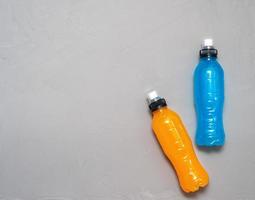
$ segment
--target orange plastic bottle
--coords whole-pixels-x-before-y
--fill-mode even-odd
[[[208,184],[209,180],[208,174],[200,163],[194,151],[191,140],[179,116],[173,111],[168,108],[165,99],[158,96],[156,91],[153,91],[148,94],[148,99],[149,107],[151,111],[153,116],[152,123],[152,127],[155,134],[164,152],[167,157],[171,162],[174,167],[178,177],[180,185],[183,190],[188,193],[197,191],[200,187],[204,187]]]

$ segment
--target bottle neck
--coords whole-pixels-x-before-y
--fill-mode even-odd
[[[167,104],[164,98],[161,98],[157,100],[152,102],[149,104],[149,108],[152,113],[155,111],[167,106]]]
[[[217,59],[217,57],[208,56],[206,57],[200,57],[200,61],[205,62],[212,61],[216,61]]]
[[[202,48],[199,52],[200,58],[217,58],[218,52],[218,50],[213,47],[210,47],[206,48]]]

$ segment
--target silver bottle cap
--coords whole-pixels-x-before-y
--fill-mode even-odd
[[[147,100],[148,104],[150,104],[162,98],[158,95],[157,91],[153,90],[154,91],[149,91],[151,92],[147,93]]]
[[[203,49],[210,49],[214,47],[213,44],[213,39],[211,38],[206,38],[208,39],[204,39],[202,44],[201,47]]]

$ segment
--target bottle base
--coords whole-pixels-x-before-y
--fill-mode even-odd
[[[219,147],[224,146],[225,141],[223,140],[225,139],[218,139],[202,140],[196,139],[196,145],[200,147]]]
[[[224,146],[224,143],[220,143],[212,144],[208,143],[210,144],[204,143],[197,143],[195,144],[199,147],[220,147]]]

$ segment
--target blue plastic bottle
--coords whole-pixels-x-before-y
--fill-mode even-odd
[[[197,118],[197,127],[195,141],[198,146],[205,146],[209,147],[214,146],[220,146],[224,145],[225,137],[224,129],[223,124],[223,114],[224,92],[224,72],[221,66],[217,60],[217,49],[214,48],[212,39],[205,39],[203,43],[202,48],[200,51],[200,60],[195,70],[194,77],[194,94],[195,106]]]

